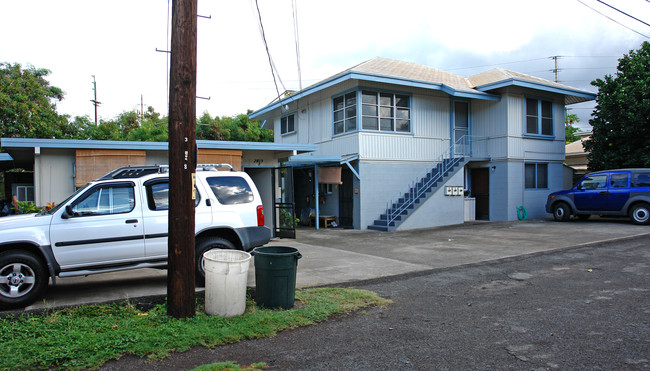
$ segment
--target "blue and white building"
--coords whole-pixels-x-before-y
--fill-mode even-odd
[[[293,169],[294,200],[297,214],[335,217],[339,225],[359,229],[402,230],[462,223],[473,218],[496,221],[516,220],[526,210],[528,218],[545,217],[544,205],[547,194],[564,187],[564,122],[566,106],[595,99],[595,94],[525,74],[502,69],[493,69],[467,78],[419,64],[381,58],[374,58],[297,92],[290,93],[251,114],[251,118],[264,120],[264,127],[275,130],[275,144],[317,145],[314,152],[292,155],[281,159],[284,165]]]

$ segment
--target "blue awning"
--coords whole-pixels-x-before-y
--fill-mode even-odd
[[[0,153],[0,162],[5,161],[13,161],[14,159],[7,153]]]

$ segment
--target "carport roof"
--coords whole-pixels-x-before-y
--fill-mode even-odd
[[[303,154],[301,155],[296,155],[289,157],[289,161],[285,162],[284,161],[284,165],[291,167],[323,166],[332,165],[339,165],[347,163],[354,160],[358,159],[358,155],[348,156],[314,156],[310,154]]]
[[[13,165],[14,160],[10,154],[6,153],[0,153],[0,171],[12,168],[14,164]]]
[[[0,147],[5,148],[72,148],[95,149],[126,149],[155,150],[168,151],[168,142],[146,142],[124,141],[79,140],[61,139],[43,139],[21,138],[0,138]],[[249,150],[311,152],[316,150],[317,146],[313,144],[295,144],[260,142],[222,141],[197,140],[197,147],[201,149],[226,149]]]

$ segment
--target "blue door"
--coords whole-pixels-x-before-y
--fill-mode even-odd
[[[609,189],[607,211],[620,211],[623,207],[629,198],[630,174],[629,172],[615,172],[610,175]]]
[[[574,201],[576,208],[580,211],[600,211],[607,210],[608,198],[608,174],[596,174],[598,175],[587,176],[577,185],[577,189],[574,195]]]

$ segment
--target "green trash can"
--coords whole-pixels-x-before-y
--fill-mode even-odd
[[[277,246],[271,247],[259,247],[254,249],[251,253],[254,257],[256,291],[255,289],[256,302],[258,306],[268,308],[277,308],[290,309],[294,304],[297,262],[302,256],[297,249],[291,247]]]

